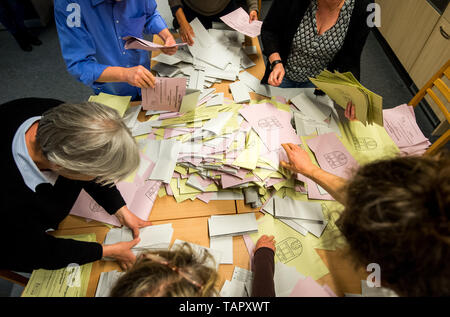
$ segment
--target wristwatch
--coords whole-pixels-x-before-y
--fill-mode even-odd
[[[282,61],[280,60],[277,60],[273,61],[270,65],[270,70],[272,71],[277,64],[282,63]]]

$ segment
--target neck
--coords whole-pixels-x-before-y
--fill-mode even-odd
[[[28,152],[31,158],[38,168],[42,170],[50,169],[51,165],[49,161],[45,158],[41,150],[39,145],[36,141],[36,137],[37,129],[40,121],[37,121],[29,128],[25,134],[25,139]]]
[[[341,9],[345,1],[346,0],[318,0],[319,7],[320,6],[329,11],[334,11],[338,9]]]

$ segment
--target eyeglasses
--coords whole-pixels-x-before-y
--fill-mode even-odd
[[[204,289],[203,288],[203,285],[202,285],[193,279],[188,273],[176,266],[168,262],[167,260],[160,256],[156,254],[143,254],[145,257],[153,261],[166,266],[170,268],[173,271],[177,273],[183,278],[189,282],[200,290]]]

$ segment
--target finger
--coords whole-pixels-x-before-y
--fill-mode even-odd
[[[139,227],[141,228],[145,227],[153,225],[152,224],[152,222],[148,221],[143,221],[139,223]]]
[[[355,107],[352,103],[351,105],[351,110],[350,114],[351,120],[355,120],[356,118]]]
[[[136,227],[134,228],[132,228],[133,236],[135,239],[139,237],[139,233],[140,233],[138,228]]]
[[[144,73],[142,77],[142,81],[143,79],[149,88],[150,87],[154,88],[155,86],[155,79],[153,75],[147,70],[148,71]]]
[[[135,86],[141,88],[148,88],[148,85],[145,83],[146,82],[140,79],[137,79],[135,82]]]
[[[283,166],[282,167],[289,169],[292,169],[292,165],[291,164],[284,161],[282,161],[279,163]]]
[[[130,241],[129,243],[129,247],[130,249],[137,245],[141,240],[139,237],[135,237],[134,240]],[[133,233],[134,235],[134,232]]]

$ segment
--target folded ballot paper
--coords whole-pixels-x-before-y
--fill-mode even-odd
[[[255,215],[254,213],[250,213],[246,214],[232,215],[216,216],[212,216],[208,219],[209,237],[235,236],[257,232],[258,228]]]
[[[250,22],[249,14],[241,7],[228,14],[221,17],[220,19],[227,25],[233,29],[239,31],[239,32],[251,37],[256,37],[260,35],[262,25],[262,21],[255,20]]]
[[[132,248],[135,253],[139,251],[145,250],[149,250],[168,249],[172,238],[173,232],[172,224],[168,224],[156,225],[145,227],[140,229],[139,237],[141,239],[139,243]],[[115,244],[113,243],[132,241],[133,237],[132,231],[129,228],[123,227],[119,228],[112,228],[107,234],[105,238],[104,244]]]
[[[323,91],[340,106],[345,109],[350,101],[355,105],[356,118],[364,124],[371,124],[375,123],[383,127],[382,97],[370,91],[359,83],[353,75],[352,73],[340,73],[336,71],[334,73],[324,70],[314,78],[310,78],[311,81],[315,86]]]
[[[125,272],[122,272],[115,270],[107,272],[101,272],[97,288],[95,295],[95,297],[110,297],[110,293],[116,283],[121,276],[125,274]]]
[[[156,51],[160,50],[164,48],[171,48],[183,46],[187,45],[187,43],[178,43],[173,45],[167,46],[155,43],[139,38],[132,36],[127,36],[122,39],[125,40],[125,49],[140,49],[150,51]]]

